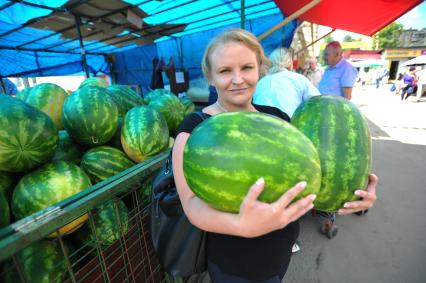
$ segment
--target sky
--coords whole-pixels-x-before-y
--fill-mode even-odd
[[[395,21],[404,25],[404,29],[414,28],[415,29],[419,29],[426,28],[426,1],[423,1],[422,3]]]

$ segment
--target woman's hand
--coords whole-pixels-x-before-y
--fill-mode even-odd
[[[356,190],[354,194],[362,198],[360,200],[348,202],[344,204],[343,208],[338,210],[338,215],[346,215],[361,211],[366,210],[372,207],[376,200],[376,186],[378,181],[378,177],[374,174],[370,174],[369,178],[369,182],[367,187],[365,191],[363,190]]]
[[[238,216],[239,220],[239,227],[241,227],[241,235],[245,237],[256,237],[284,227],[290,223],[298,219],[308,211],[313,208],[313,202],[316,196],[312,194],[291,204],[292,200],[306,187],[306,182],[299,183],[289,190],[273,203],[267,203],[257,200],[263,190],[265,185],[264,179],[260,178],[250,189],[243,201],[240,207],[240,211]]]

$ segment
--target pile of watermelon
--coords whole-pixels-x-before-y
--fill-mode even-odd
[[[150,96],[150,103],[130,88],[122,85],[107,86],[103,79],[91,78],[83,82],[75,92],[69,94],[56,84],[44,83],[22,90],[15,98],[0,94],[0,228],[42,210],[76,194],[97,183],[107,179],[169,148],[172,133],[184,118],[186,108],[194,110],[187,101],[184,107],[183,101],[165,90],[157,90],[158,96]],[[125,204],[118,198],[103,204],[93,211],[95,231],[87,224],[88,214],[83,215],[50,235],[49,238],[55,238],[58,234],[76,237],[83,245],[95,240],[95,234],[103,247],[112,244],[128,231],[129,223],[129,212]],[[58,243],[51,239],[46,239],[25,249],[17,256],[23,261],[23,270],[29,282],[44,280],[63,282],[61,274],[66,271],[66,266],[42,266],[43,262],[59,262],[58,257],[62,252]],[[40,249],[45,250],[35,255],[31,252]],[[34,273],[35,269],[40,270],[40,274]]]

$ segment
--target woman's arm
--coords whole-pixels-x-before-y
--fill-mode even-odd
[[[299,218],[312,208],[315,195],[310,195],[292,204],[290,203],[305,187],[307,183],[303,182],[298,184],[284,194],[276,202],[269,204],[257,200],[263,189],[265,184],[263,178],[259,179],[250,189],[241,206],[239,214],[235,214],[219,211],[211,207],[196,196],[189,187],[184,176],[183,169],[183,151],[186,143],[189,137],[189,133],[180,133],[177,137],[173,149],[173,171],[176,185],[184,211],[191,223],[203,230],[211,232],[246,237],[256,237],[284,227]]]

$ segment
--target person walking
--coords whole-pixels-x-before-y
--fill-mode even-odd
[[[250,187],[242,203],[238,214],[224,212],[214,209],[195,195],[185,179],[183,166],[184,148],[194,128],[204,120],[199,115],[193,113],[188,115],[178,129],[172,153],[173,172],[176,186],[185,214],[193,225],[207,232],[206,248],[208,272],[213,283],[233,282],[238,283],[280,283],[286,272],[291,256],[291,248],[299,233],[298,219],[313,207],[314,195],[309,195],[293,203],[290,202],[307,186],[305,182],[298,183],[273,203],[260,202],[258,198],[266,184],[262,177]],[[243,111],[267,113],[283,120],[289,120],[289,116],[274,107],[253,104],[252,99],[265,59],[262,47],[254,35],[241,29],[234,29],[223,32],[213,39],[206,48],[202,61],[202,70],[209,82],[217,90],[218,98],[215,103],[202,109],[206,119],[222,113]],[[371,175],[370,182],[365,191],[362,191],[361,200],[347,203],[341,210],[343,215],[370,208],[376,200],[375,190],[377,179],[376,175]]]
[[[298,106],[304,101],[312,97],[320,94],[317,88],[303,75],[292,71],[293,63],[291,52],[286,48],[278,48],[273,51],[269,58],[272,64],[267,75],[261,78],[257,85],[253,98],[253,102],[257,104],[277,107],[291,117]]]
[[[343,58],[343,54],[341,46],[338,41],[333,41],[328,43],[325,49],[323,54],[325,62],[327,66],[319,84],[319,90],[321,94],[334,95],[343,97],[349,100],[352,98],[352,90],[356,80],[357,76],[357,70],[347,61]]]

